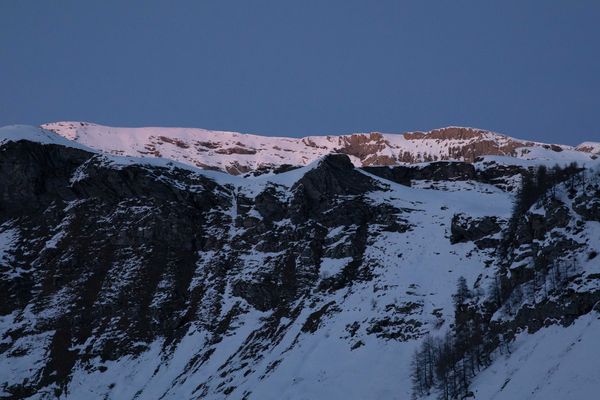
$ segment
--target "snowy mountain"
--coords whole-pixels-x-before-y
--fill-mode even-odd
[[[393,399],[466,397],[481,399],[592,399],[599,388],[597,335],[600,325],[600,163],[592,153],[570,147],[524,142],[479,130],[456,128],[400,135],[362,134],[334,137],[276,138],[188,129],[146,128],[111,128],[79,123],[57,123],[40,127],[0,127],[0,399]],[[431,359],[420,359],[425,344],[433,342]],[[238,174],[286,166],[275,173]],[[421,366],[437,368],[434,375],[422,375]],[[456,284],[463,276],[465,285],[462,295]]]
[[[271,170],[283,166],[304,166],[331,152],[347,154],[355,166],[390,165],[448,160],[473,162],[479,157],[487,155],[513,156],[528,159],[543,157],[554,158],[561,152],[563,157],[584,161],[595,158],[600,149],[584,143],[576,148],[569,146],[539,143],[520,140],[480,129],[456,127],[443,128],[427,132],[415,132],[402,134],[360,133],[338,136],[310,136],[302,138],[269,137],[229,132],[210,131],[201,129],[173,128],[116,128],[81,122],[58,122],[41,125],[45,129],[55,132],[64,137],[109,154],[142,157],[163,157],[206,169],[215,169],[237,175],[255,171]]]

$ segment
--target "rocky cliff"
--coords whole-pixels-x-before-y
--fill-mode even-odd
[[[41,140],[49,134],[32,128],[29,135],[8,135],[5,127],[0,153],[0,396],[4,398],[192,399],[411,398],[410,355],[426,335],[441,335],[452,328],[456,315],[451,301],[457,279],[463,276],[485,306],[491,332],[511,340],[556,325],[568,327],[597,308],[600,285],[599,229],[600,179],[596,165],[564,176],[517,221],[511,218],[513,197],[523,174],[535,174],[535,164],[521,161],[509,166],[503,158],[470,163],[441,162],[412,166],[357,168],[346,153],[331,154],[288,172],[239,177],[163,160],[111,156],[55,138]],[[485,390],[474,381],[473,390]]]

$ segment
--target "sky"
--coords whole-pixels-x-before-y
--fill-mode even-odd
[[[387,1],[383,0],[221,1],[144,0],[63,1],[0,0],[0,125],[40,123],[65,120],[86,121],[115,126],[182,126],[282,136],[297,136],[375,131],[397,133],[455,125],[479,127],[525,139],[572,144],[600,138],[600,2],[594,0],[486,1]]]

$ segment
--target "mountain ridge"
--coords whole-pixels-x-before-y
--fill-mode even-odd
[[[476,128],[450,126],[426,132],[409,132],[401,134],[389,134],[376,132],[329,136],[308,136],[301,138],[275,137],[222,131],[213,131],[196,128],[116,128],[82,122],[57,122],[40,125],[45,129],[52,131],[68,139],[111,154],[146,157],[164,157],[206,169],[216,169],[235,175],[271,171],[283,166],[303,166],[326,154],[337,152],[347,154],[356,166],[376,166],[452,160],[472,162],[483,156],[507,156],[529,159],[542,157],[551,158],[553,153],[567,152],[578,161],[592,160],[600,150],[591,141],[577,147],[555,144],[549,144],[517,139],[501,134]]]

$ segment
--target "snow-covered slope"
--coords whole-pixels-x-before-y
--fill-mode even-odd
[[[511,353],[504,354],[490,367],[479,374],[473,384],[473,391],[476,399],[512,400],[517,399],[542,400],[553,400],[572,399],[589,400],[597,398],[600,387],[600,375],[598,371],[600,356],[600,347],[597,339],[600,335],[600,313],[594,312],[578,318],[571,326],[563,327],[554,325],[542,329],[534,334],[521,333],[512,345]]]
[[[52,144],[92,151],[95,151],[81,144],[76,141],[70,140],[59,135],[54,132],[37,127],[25,125],[14,125],[8,126],[0,127],[0,145],[13,141],[21,141],[19,140],[29,141],[42,144]]]
[[[520,140],[503,135],[479,129],[455,127],[443,128],[424,133],[418,132],[401,134],[361,133],[338,136],[310,136],[302,138],[269,137],[231,132],[211,131],[192,128],[116,128],[81,122],[57,122],[41,125],[46,129],[56,132],[66,138],[111,154],[144,157],[162,157],[203,168],[223,170],[233,174],[238,174],[264,169],[272,169],[284,165],[303,166],[329,153],[340,152],[349,155],[356,166],[387,165],[443,160],[461,160],[472,162],[480,156],[491,155],[504,155],[528,158],[534,154],[516,150],[523,147],[544,150],[547,156],[563,158],[573,157],[580,160],[590,160],[594,155],[563,145],[551,145]]]
[[[325,155],[301,163],[304,167],[281,173],[242,177],[198,168],[182,157],[189,148],[175,145],[170,159],[129,157],[97,153],[94,142],[107,129],[68,140],[40,128],[0,128],[0,397],[40,399],[288,399],[411,399],[411,357],[426,335],[441,336],[453,330],[455,311],[452,298],[461,275],[482,304],[499,276],[533,293],[494,309],[493,321],[505,332],[515,333],[511,356],[495,354],[492,364],[475,377],[472,387],[477,399],[521,398],[533,390],[540,400],[552,387],[565,398],[579,399],[599,388],[592,356],[598,351],[593,338],[599,327],[588,302],[600,293],[600,257],[592,256],[600,248],[599,163],[590,159],[587,171],[556,186],[552,196],[530,207],[507,258],[496,256],[513,208],[513,194],[497,178],[518,182],[520,173],[541,164],[569,163],[572,157],[552,159],[551,154],[578,154],[532,146],[522,159],[497,155],[475,163],[438,163],[415,165],[402,170],[356,169],[345,155]],[[571,263],[563,285],[553,291],[536,281],[530,289],[526,271],[538,266],[535,256],[546,252],[555,260]],[[228,140],[255,146],[270,146],[270,139],[231,133]],[[127,146],[145,146],[134,131],[122,135]],[[346,139],[317,138],[324,153],[332,151],[327,142]],[[395,146],[414,139],[391,135],[387,140]],[[397,172],[408,173],[408,185],[395,182]],[[523,316],[531,298],[539,309]],[[536,318],[551,326],[541,329],[532,327]],[[536,369],[530,376],[521,366]],[[194,142],[199,131],[188,132]],[[548,305],[565,304],[566,310]],[[180,139],[183,129],[172,133]],[[500,276],[503,267],[511,272]]]

